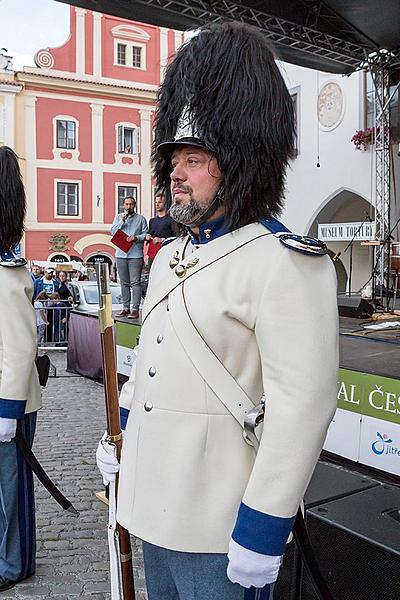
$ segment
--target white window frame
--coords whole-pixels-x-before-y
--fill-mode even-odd
[[[119,214],[118,197],[118,188],[121,187],[131,187],[136,188],[136,212],[140,212],[141,203],[140,200],[140,187],[141,187],[139,183],[121,182],[115,182],[115,214]]]
[[[127,66],[128,52],[128,45],[126,41],[122,41],[116,40],[115,43],[116,47],[115,48],[115,53],[114,64],[116,64],[119,66]],[[119,50],[119,46],[124,46],[125,48],[125,63],[123,63],[119,62],[119,55],[118,57]]]
[[[301,113],[300,109],[300,105],[301,93],[300,95],[301,87],[297,86],[289,90],[292,100],[292,102],[294,97],[296,100],[295,120],[296,122],[296,149],[295,147],[296,152],[294,158],[297,158],[301,153],[301,121],[300,117]]]
[[[76,150],[77,145],[76,126],[76,120],[59,119],[59,117],[56,121],[56,143],[57,147],[66,150]],[[59,138],[59,128],[58,124],[62,122],[66,124],[66,131],[65,129],[66,137],[66,146],[58,146]],[[73,133],[72,140],[73,146],[69,147],[68,143],[70,140],[69,134],[70,124],[75,126],[72,129]]]
[[[114,153],[115,162],[123,166],[127,166],[129,167],[133,164],[139,165],[140,146],[141,142],[140,135],[140,127],[136,124],[132,122],[119,122],[115,124],[115,155]],[[136,148],[134,153],[127,153],[119,152],[119,127],[134,129],[136,136]],[[122,160],[125,157],[129,157],[133,160],[131,164],[123,163]]]
[[[372,78],[370,72],[364,72],[364,116],[363,123],[360,129],[366,129],[370,127],[374,128],[376,119],[375,116],[375,105],[376,91],[373,84]],[[372,102],[372,105],[374,109],[372,113],[372,122],[368,124],[368,98],[370,98]],[[372,83],[370,91],[368,90],[369,82]]]
[[[127,68],[136,70],[145,71],[147,62],[146,59],[146,43],[141,42],[137,41],[131,41],[126,39],[120,38],[114,38],[114,66],[123,68]],[[118,61],[118,44],[122,44],[126,46],[126,64],[120,64]],[[141,67],[133,66],[133,65],[133,47],[141,48]]]
[[[137,127],[124,125],[120,124],[117,129],[117,137],[118,135],[117,144],[117,152],[122,155],[134,156],[138,154],[138,134]],[[120,140],[120,131],[121,133],[122,142],[125,137],[125,130],[130,131],[132,138],[132,144],[130,147],[130,151],[126,151],[121,149]]]
[[[143,47],[143,45],[139,44],[135,45],[131,45],[131,66],[134,68],[138,69],[142,69],[143,57],[145,51]],[[140,58],[140,62],[139,66],[135,64],[133,64],[134,62],[134,50],[140,50],[140,54],[139,52]]]
[[[78,160],[80,152],[79,149],[79,122],[76,118],[69,115],[57,115],[53,117],[53,154],[54,158],[64,160]],[[61,148],[57,147],[57,121],[70,121],[75,123],[75,149]],[[71,153],[71,159],[66,159],[65,157],[61,157],[62,153]]]
[[[54,179],[54,218],[57,219],[67,220],[71,219],[76,220],[82,220],[82,181],[78,180],[63,178]],[[67,184],[78,184],[78,215],[58,215],[58,183]]]

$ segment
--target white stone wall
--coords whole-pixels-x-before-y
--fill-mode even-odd
[[[315,220],[326,222],[324,213],[319,213],[325,208],[331,222],[362,221],[368,211],[373,215],[373,210],[368,203],[374,203],[374,156],[372,150],[362,151],[356,150],[351,139],[356,130],[364,127],[364,73],[355,73],[348,77],[324,73],[284,63],[281,67],[289,89],[299,91],[299,156],[291,163],[287,176],[286,204],[282,219],[292,230],[302,234],[315,234]],[[328,81],[336,82],[342,90],[344,101],[344,111],[342,119],[336,127],[328,131],[319,125],[317,114],[317,99],[320,88]],[[353,256],[353,275],[352,290],[356,291],[369,276],[372,263],[371,250],[357,242],[354,247]],[[333,253],[342,252],[348,242],[335,242],[328,245]],[[340,257],[348,274],[349,265],[349,251]],[[316,167],[318,160],[318,153],[320,167]]]
[[[15,110],[15,95],[20,92],[22,88],[7,82],[7,79],[2,79],[2,73],[0,69],[0,144],[9,146],[9,147],[14,148],[15,142],[15,118],[14,114]]]

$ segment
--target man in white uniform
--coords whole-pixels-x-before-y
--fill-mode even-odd
[[[270,600],[285,548],[300,503],[315,466],[336,406],[337,358],[336,280],[333,267],[320,242],[293,235],[274,218],[281,209],[286,165],[293,153],[294,121],[291,99],[265,37],[258,30],[236,23],[206,26],[180,50],[168,69],[160,94],[155,133],[154,163],[158,186],[167,194],[172,218],[182,225],[182,236],[160,250],[152,268],[146,300],[136,366],[121,393],[121,417],[127,422],[122,451],[118,509],[118,522],[143,541],[148,600]],[[265,397],[265,416],[258,454],[243,436],[243,424],[248,413]],[[103,473],[109,477],[119,468],[100,445],[97,459]]]
[[[33,285],[32,278],[25,267],[26,261],[15,256],[12,250],[20,241],[22,236],[26,206],[24,189],[16,155],[9,147],[0,147],[0,593],[11,588],[18,582],[32,575],[35,571],[35,520],[34,495],[32,471],[25,461],[15,441],[17,425],[30,447],[33,443],[37,411],[41,407],[40,388],[35,363],[37,346],[35,313],[32,305]]]

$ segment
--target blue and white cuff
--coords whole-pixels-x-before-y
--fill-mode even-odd
[[[296,515],[288,518],[273,516],[256,510],[249,507],[243,503],[241,503],[232,537],[235,542],[248,549],[261,554],[273,556],[279,556],[284,553],[287,540],[293,527]]]
[[[26,400],[15,400],[0,398],[0,417],[6,418],[10,418],[19,419],[23,418],[25,413]]]

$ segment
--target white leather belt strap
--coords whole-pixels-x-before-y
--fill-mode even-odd
[[[251,224],[233,232],[220,237],[207,244],[201,245],[196,253],[192,253],[185,258],[181,258],[176,267],[170,270],[165,278],[153,290],[151,285],[143,307],[142,316],[142,326],[154,307],[172,292],[172,291],[200,271],[238,249],[258,238],[273,235],[261,226],[256,228],[254,224]],[[182,245],[182,252],[186,246],[187,243]]]
[[[200,375],[210,387],[220,400],[243,428],[245,414],[254,408],[254,404],[214,353],[195,326],[191,318],[186,305],[184,293],[184,284],[173,290],[169,295],[168,300],[170,308],[169,314],[172,325],[176,334],[192,363]]]

